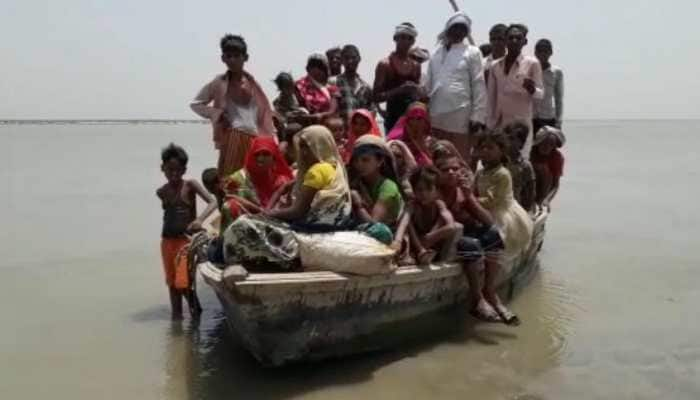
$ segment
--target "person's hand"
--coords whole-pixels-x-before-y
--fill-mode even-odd
[[[528,78],[524,78],[523,83],[523,87],[530,95],[534,94],[536,87],[535,88],[535,83],[532,79]]]
[[[463,175],[458,178],[458,185],[461,190],[466,194],[470,193],[472,192],[473,184],[472,179],[470,179],[470,177],[466,175]]]
[[[203,230],[202,223],[198,221],[194,221],[188,225],[187,230],[189,232],[198,232]]]
[[[397,252],[401,250],[402,245],[401,241],[395,241],[389,246],[393,251]]]
[[[351,192],[352,206],[356,208],[361,208],[364,206],[364,202],[361,196],[356,190],[352,190]]]

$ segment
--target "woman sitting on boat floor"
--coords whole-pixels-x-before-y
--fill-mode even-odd
[[[224,230],[243,213],[249,213],[256,214],[276,206],[281,198],[286,185],[290,184],[294,178],[294,174],[273,138],[269,137],[261,137],[253,140],[251,147],[246,156],[244,167],[224,179],[223,184],[226,199],[221,208],[222,216],[221,230]]]
[[[223,235],[223,246],[224,260],[226,264],[258,262],[271,263],[283,269],[292,269],[298,265],[298,246],[292,230],[311,232],[326,232],[346,229],[350,226],[351,212],[351,195],[346,171],[331,133],[326,127],[314,125],[301,130],[296,141],[298,158],[298,172],[293,187],[293,200],[291,205],[262,210],[259,216],[244,215],[233,222]]]
[[[355,142],[361,137],[365,135],[371,135],[380,138],[384,137],[373,115],[369,110],[363,109],[359,109],[352,112],[347,122],[348,123],[347,138],[343,146],[339,147],[342,156],[345,163],[348,164],[352,154],[355,149]]]
[[[406,144],[418,165],[431,165],[432,163],[430,156],[429,146],[431,138],[431,125],[427,105],[420,102],[414,102],[408,108],[405,114],[401,117],[387,136],[388,140],[400,140]]]

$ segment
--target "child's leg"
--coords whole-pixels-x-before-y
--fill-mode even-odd
[[[550,191],[553,183],[553,178],[546,164],[541,163],[532,164],[535,171],[536,179],[536,201],[539,205],[543,202]]]
[[[184,296],[188,303],[190,314],[192,316],[198,316],[202,313],[202,308],[197,295],[193,289],[188,289],[184,291]]]
[[[182,319],[183,310],[182,309],[182,295],[181,291],[173,287],[169,287],[169,294],[171,306],[171,318],[175,320]]]
[[[502,302],[497,293],[497,285],[496,287],[497,278],[501,268],[500,263],[494,259],[487,257],[486,262],[484,292],[484,296],[486,300],[498,314],[504,323],[508,325],[519,325],[520,321],[518,317],[507,308]]]

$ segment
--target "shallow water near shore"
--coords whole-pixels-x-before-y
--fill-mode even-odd
[[[171,322],[161,269],[158,242],[162,213],[154,192],[163,181],[159,168],[159,149],[173,140],[190,152],[189,176],[196,177],[216,160],[208,126],[200,124],[96,125],[0,125],[0,220],[5,228],[0,233],[0,313],[4,320],[0,334],[0,394],[7,399],[320,399],[467,398],[490,399],[700,399],[700,324],[698,320],[700,251],[700,214],[697,210],[699,166],[695,152],[700,146],[700,121],[571,121],[565,126],[568,137],[564,185],[550,217],[540,268],[528,286],[517,291],[511,305],[525,323],[518,328],[451,320],[429,321],[437,332],[435,337],[389,351],[321,363],[273,370],[260,368],[231,337],[215,295],[202,281],[198,287],[205,311],[200,321]]]

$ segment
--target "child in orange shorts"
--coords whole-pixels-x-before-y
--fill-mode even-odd
[[[161,168],[168,182],[155,192],[162,203],[164,212],[162,233],[161,248],[166,285],[168,286],[171,305],[172,319],[182,319],[182,296],[187,300],[191,315],[195,316],[201,314],[201,307],[198,299],[193,289],[187,259],[187,247],[189,243],[186,233],[201,230],[203,220],[215,210],[217,206],[215,198],[196,180],[183,179],[188,160],[188,156],[184,149],[172,143],[161,152],[162,163]],[[209,204],[202,214],[198,218],[196,210],[196,198],[197,194]]]

